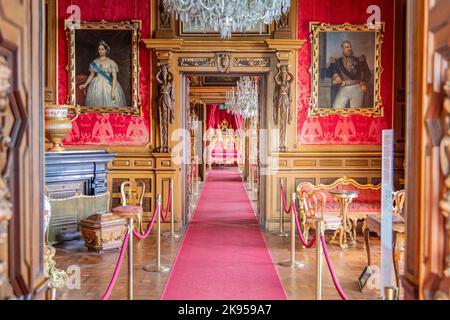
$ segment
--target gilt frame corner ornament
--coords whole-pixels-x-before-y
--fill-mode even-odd
[[[339,24],[331,24],[316,22],[310,22],[310,35],[312,55],[311,76],[311,96],[308,114],[309,117],[320,117],[332,115],[339,115],[343,116],[356,115],[380,117],[384,116],[384,108],[381,95],[381,75],[383,71],[381,63],[381,48],[383,41],[385,27],[385,23],[381,22],[378,26],[373,27],[366,24],[362,25],[354,25],[349,23]],[[322,101],[319,96],[319,92],[322,85],[321,72],[323,76],[323,63],[322,59],[323,51],[320,44],[325,42],[319,36],[324,33],[349,33],[349,35],[341,38],[352,42],[352,38],[351,33],[373,33],[374,37],[373,52],[369,52],[370,56],[373,56],[373,70],[370,81],[374,86],[369,85],[365,91],[371,94],[372,105],[356,107],[332,107],[332,104],[328,105],[321,105]],[[356,52],[355,54],[358,58],[360,62],[366,63],[366,52]],[[345,87],[345,80],[341,86]],[[334,78],[329,82],[333,83]]]
[[[116,22],[110,22],[103,20],[99,22],[81,22],[79,27],[73,28],[69,27],[66,19],[65,26],[68,44],[68,64],[66,68],[68,72],[68,92],[67,103],[71,105],[80,105],[80,113],[110,113],[134,115],[141,115],[141,101],[139,93],[139,76],[140,72],[139,59],[139,43],[141,39],[141,35],[142,21],[138,20],[131,20]],[[130,65],[130,69],[131,77],[127,83],[130,87],[129,91],[131,96],[126,106],[117,107],[99,106],[84,106],[77,103],[77,84],[76,65],[77,61],[76,50],[76,32],[79,30],[91,30],[131,31],[130,56],[131,56]]]

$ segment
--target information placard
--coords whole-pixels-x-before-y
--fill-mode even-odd
[[[392,196],[393,188],[393,139],[394,135],[392,129],[388,130],[383,130],[382,137],[382,189],[381,200],[382,202],[381,221],[381,284],[380,289],[382,298],[385,299],[384,288],[392,286],[392,269],[393,265],[392,256],[392,215],[393,211],[392,206],[393,200]]]

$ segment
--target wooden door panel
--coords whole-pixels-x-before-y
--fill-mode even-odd
[[[448,99],[450,80],[449,62],[450,58],[450,2],[446,0],[408,1],[410,17],[408,25],[409,35],[415,33],[409,44],[409,64],[408,68],[410,81],[407,92],[409,98],[408,105],[408,163],[407,238],[405,272],[405,298],[410,299],[420,298],[424,299],[449,298],[450,254],[448,242],[450,223],[446,220],[450,211],[450,166],[450,103]]]
[[[46,288],[46,282],[43,272],[43,242],[42,211],[43,162],[42,101],[43,93],[42,78],[40,70],[43,64],[40,44],[43,40],[40,35],[42,28],[42,1],[22,0],[0,0],[0,100],[0,119],[3,129],[0,133],[1,148],[0,167],[0,183],[3,194],[0,198],[0,207],[10,207],[10,217],[0,216],[0,239],[0,262],[4,267],[0,267],[0,299],[13,297],[22,298],[41,298]]]

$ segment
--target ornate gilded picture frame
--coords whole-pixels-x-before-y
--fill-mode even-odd
[[[81,22],[79,28],[69,28],[66,19],[66,29],[68,41],[69,58],[68,65],[68,82],[69,88],[68,103],[72,105],[79,105],[82,113],[117,113],[139,115],[140,111],[139,82],[139,48],[141,21],[108,22],[104,21],[98,22]]]
[[[380,24],[378,28],[370,28],[366,25],[352,25],[348,23],[337,25],[313,22],[310,25],[310,33],[312,48],[312,89],[309,116],[350,115],[383,116],[383,110],[382,101],[380,93],[380,83],[382,70],[381,61],[381,46],[383,41],[384,23]]]

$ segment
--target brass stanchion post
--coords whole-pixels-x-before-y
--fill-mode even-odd
[[[179,234],[175,233],[175,226],[174,207],[174,188],[173,179],[171,179],[170,182],[170,187],[171,193],[170,191],[171,196],[170,203],[171,203],[170,207],[171,213],[171,231],[163,234],[165,236],[169,236],[173,238],[179,238],[180,236]]]
[[[322,300],[322,247],[321,238],[323,230],[323,222],[320,218],[317,222],[316,233],[316,262],[317,266],[316,273],[316,300]]]
[[[157,228],[156,251],[156,265],[154,266],[146,266],[145,265],[144,270],[150,272],[166,272],[170,269],[161,265],[161,208],[162,202],[161,195],[158,195],[157,200],[158,209],[157,212]]]
[[[195,194],[198,195],[199,193],[198,183],[199,179],[198,170],[198,158],[197,154],[194,158],[195,164],[194,162],[195,170]]]
[[[294,214],[294,210],[291,210],[291,234],[290,232],[291,240],[291,256],[290,260],[286,261],[280,263],[281,266],[292,268],[297,268],[304,267],[306,263],[302,262],[297,262],[296,259],[296,224]],[[292,205],[295,205],[296,194],[292,192]]]
[[[129,300],[133,300],[133,234],[134,220],[132,215],[129,220],[129,224],[128,229],[129,237],[128,260],[128,282],[129,290],[128,294]]]
[[[280,210],[279,227],[279,231],[274,233],[277,234],[275,235],[282,237],[288,237],[290,233],[286,233],[284,229],[284,214],[283,199],[284,195],[281,191],[281,187],[280,189]],[[283,186],[283,180],[280,180],[280,186]]]
[[[385,295],[384,299],[387,300],[398,300],[398,287],[391,286],[393,287],[384,287],[384,295]]]

